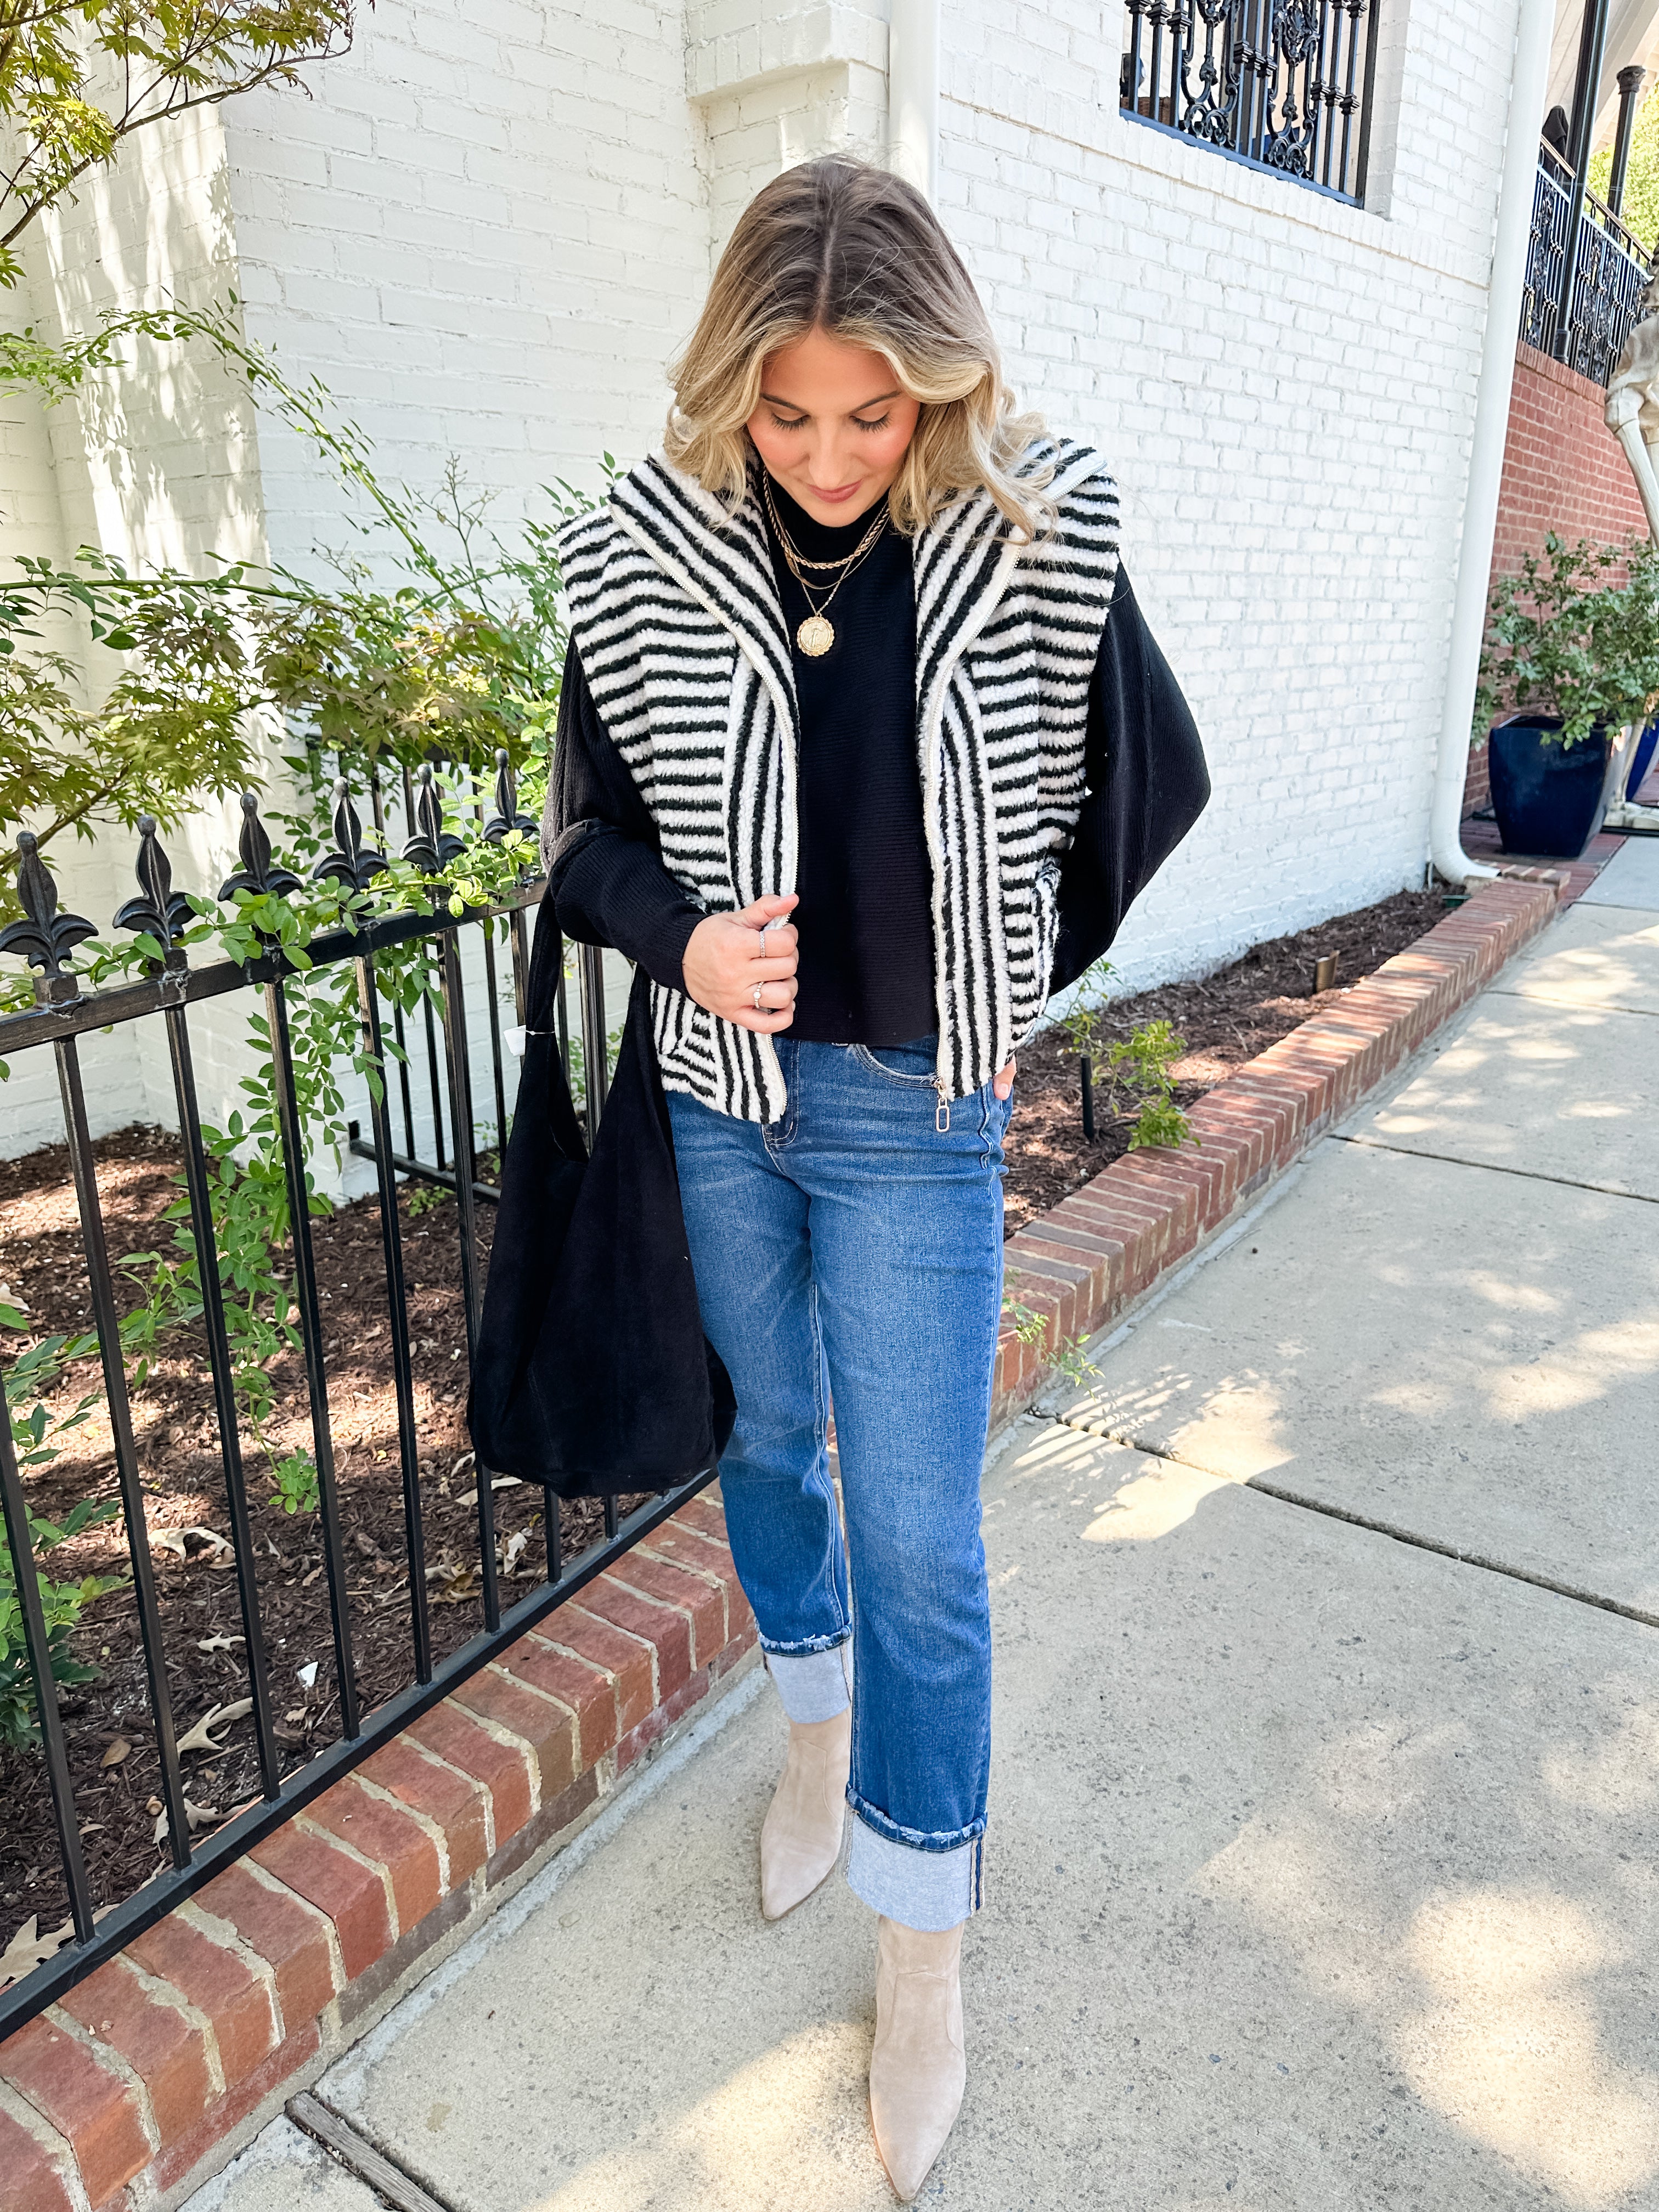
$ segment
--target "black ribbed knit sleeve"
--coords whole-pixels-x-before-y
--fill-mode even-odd
[[[556,918],[564,934],[577,941],[612,947],[636,963],[659,984],[682,989],[684,948],[704,913],[672,876],[660,860],[658,833],[647,807],[599,716],[574,641],[568,650],[562,682],[553,781],[544,830],[544,852]]]
[[[1085,769],[1089,793],[1062,863],[1059,890],[1060,929],[1049,989],[1058,991],[1072,981],[1110,946],[1131,904],[1197,820],[1211,794],[1201,743],[1190,710],[1139,608],[1127,574],[1121,568],[1091,687]]]

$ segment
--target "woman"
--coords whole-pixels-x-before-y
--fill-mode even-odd
[[[1142,623],[1117,556],[1115,493],[1099,456],[1015,412],[974,286],[924,199],[884,171],[826,159],[777,178],[738,221],[681,361],[663,456],[641,464],[561,538],[571,623],[547,841],[550,895],[568,935],[620,949],[653,978],[654,1029],[704,1328],[735,1384],[738,1419],[720,1472],[731,1546],[789,1726],[788,1757],[761,1836],[761,1910],[774,1920],[806,1899],[837,1863],[850,1803],[849,1884],[880,1915],[871,2110],[878,2146],[899,2197],[912,2198],[952,2127],[966,2080],[957,1961],[963,1924],[980,1903],[989,1758],[989,1628],[978,1495],[1001,1299],[1001,1160],[1018,1047],[1051,995],[1105,949],[1129,902],[1202,809],[1208,788],[1192,719]],[[840,1513],[826,1445],[832,1407],[841,1481]]]

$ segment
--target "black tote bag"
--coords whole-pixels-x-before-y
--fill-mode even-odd
[[[549,897],[538,911],[527,993],[526,1054],[506,1158],[468,1407],[469,1428],[481,1468],[550,1486],[565,1498],[665,1491],[712,1468],[730,1438],[735,1397],[725,1368],[703,1336],[680,1200],[671,1127],[651,1030],[648,977],[636,969],[617,1067],[590,1158],[559,1054],[554,1022],[564,946]]]

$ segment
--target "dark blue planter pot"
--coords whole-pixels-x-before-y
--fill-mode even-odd
[[[1649,722],[1638,740],[1626,787],[1625,798],[1633,801],[1651,763],[1656,748],[1659,744],[1659,720]]]
[[[1490,733],[1489,769],[1492,803],[1505,852],[1528,856],[1577,859],[1599,822],[1608,757],[1607,734],[1601,730],[1569,748],[1545,740],[1545,732],[1560,729],[1559,718],[1533,717],[1494,726]]]

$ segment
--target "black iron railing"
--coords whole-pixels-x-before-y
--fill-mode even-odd
[[[1364,202],[1375,64],[1374,0],[1126,0],[1128,20],[1120,88],[1121,109],[1141,121],[1175,131],[1256,167],[1278,173],[1351,202]]]
[[[543,896],[540,881],[520,880],[488,908],[362,914],[356,926],[312,941],[309,969],[353,975],[364,1057],[389,1079],[370,1086],[367,1136],[353,1123],[350,1152],[374,1162],[395,1403],[410,1639],[405,1683],[368,1711],[359,1692],[322,1304],[307,1184],[307,1139],[296,1094],[289,999],[301,967],[272,944],[253,960],[191,965],[176,941],[187,915],[150,824],[140,850],[141,894],[116,919],[163,949],[150,974],[94,991],[67,964],[93,925],[58,909],[55,886],[30,838],[20,837],[21,920],[0,934],[0,948],[25,956],[35,971],[33,1006],[0,1018],[0,1060],[50,1051],[56,1068],[113,1451],[169,1863],[131,1895],[96,1905],[28,1524],[30,1486],[7,1419],[0,1419],[0,1498],[14,1570],[46,1775],[73,1938],[0,1996],[0,2038],[60,1995],[576,1592],[710,1478],[706,1475],[621,1517],[612,1499],[576,1556],[566,1558],[558,1497],[544,1493],[545,1572],[525,1595],[505,1603],[492,1481],[478,1468],[471,1537],[483,1626],[459,1649],[436,1657],[428,1589],[426,1517],[398,1200],[400,1179],[415,1178],[453,1194],[466,1349],[476,1344],[481,1290],[477,1210],[499,1195],[478,1174],[467,991],[483,969],[496,1142],[505,1142],[514,1086],[504,1046],[494,945],[504,924],[520,1024],[526,973],[526,919]],[[149,1021],[164,1029],[200,1291],[199,1346],[211,1371],[224,1504],[238,1589],[250,1720],[258,1745],[258,1796],[212,1832],[194,1838],[169,1677],[174,1670],[149,1538],[117,1291],[83,1081],[82,1045],[94,1033]],[[286,1178],[293,1298],[297,1308],[339,1716],[338,1739],[289,1769],[262,1605],[255,1522],[226,1314],[191,1044],[192,1018],[210,1003],[241,995],[263,1012]],[[580,1085],[591,1128],[603,1100],[607,1042],[601,956],[586,948],[579,955]],[[310,871],[361,890],[381,866],[342,786],[337,786],[333,844]],[[405,855],[434,870],[451,856],[430,775],[404,789]],[[255,803],[247,799],[236,888],[276,892],[298,880],[276,866]],[[417,945],[436,974],[413,1033],[402,1005],[386,1001],[385,965]],[[504,762],[487,836],[523,824]],[[568,1070],[575,1048],[561,995],[560,1030]],[[387,1026],[413,1049],[398,1060],[386,1051]],[[376,790],[373,814],[385,843],[386,806]]]
[[[1565,158],[1549,143],[1540,142],[1520,333],[1523,342],[1555,356],[1580,374],[1604,386],[1609,382],[1626,340],[1640,315],[1642,295],[1652,274],[1652,257],[1616,213],[1580,182]]]

